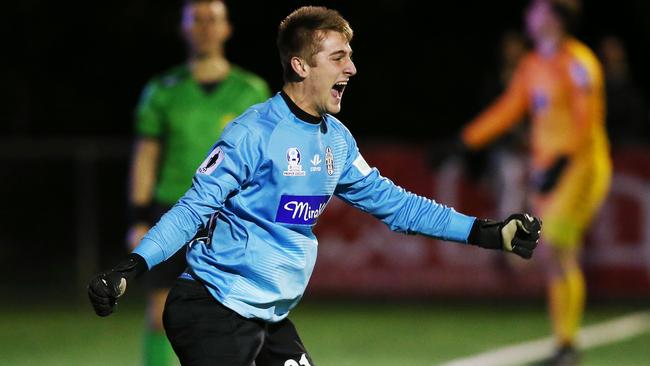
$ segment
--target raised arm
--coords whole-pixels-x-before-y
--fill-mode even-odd
[[[471,149],[480,149],[494,140],[508,130],[515,124],[521,120],[527,109],[527,99],[525,73],[525,63],[523,60],[519,65],[508,86],[507,90],[492,104],[462,130],[462,139],[464,144]]]

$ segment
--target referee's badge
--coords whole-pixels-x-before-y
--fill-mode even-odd
[[[333,155],[331,147],[328,146],[326,149],[325,157],[327,173],[331,176],[334,172],[334,155]]]

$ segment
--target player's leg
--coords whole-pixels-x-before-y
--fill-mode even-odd
[[[581,231],[572,230],[569,218],[558,219],[551,215],[547,215],[548,220],[544,221],[543,236],[543,244],[550,247],[549,255],[546,261],[548,280],[548,294],[547,298],[549,313],[556,345],[556,351],[551,357],[541,362],[540,365],[576,365],[580,362],[576,344],[576,338],[585,306],[585,284],[579,262],[579,240]]]
[[[164,308],[164,304],[169,291],[168,289],[155,289],[148,292],[147,307],[147,323],[144,336],[143,347],[143,364],[146,366],[170,366],[176,358],[165,334],[162,322],[162,313]]]
[[[552,248],[549,266],[549,308],[558,349],[554,358],[557,362],[549,364],[559,364],[568,365],[577,363],[576,339],[585,309],[586,288],[584,277],[579,260],[580,250],[584,236],[589,224],[605,197],[609,184],[609,171],[605,165],[600,166],[589,159],[574,161],[563,177],[559,186],[546,201],[543,205],[544,217],[543,241]]]
[[[212,297],[200,282],[186,279],[178,279],[170,291],[165,307],[163,318],[165,330],[175,352],[183,366],[210,366],[217,365],[240,366],[249,366],[254,365],[255,359],[261,348],[264,341],[265,323],[244,318],[235,312],[221,304]]]
[[[169,289],[177,277],[182,273],[186,266],[185,259],[185,250],[181,249],[171,258],[144,274],[142,282],[145,288],[147,299],[145,328],[143,333],[142,352],[142,366],[169,366],[178,364],[177,359],[165,334],[162,322],[162,313]],[[154,201],[151,208],[151,214],[154,221],[158,219],[172,207]],[[136,240],[139,241],[146,231]]]
[[[147,289],[147,323],[144,335],[143,350],[143,364],[146,366],[164,366],[177,365],[178,363],[171,346],[165,334],[162,319],[164,306],[171,286],[174,281],[183,271],[186,267],[185,254],[185,250],[181,249],[169,259],[154,268],[150,272],[145,274],[144,282]]]
[[[293,323],[288,319],[284,319],[283,321],[276,323],[269,324],[267,327],[266,338],[262,349],[256,360],[255,366],[315,366],[309,354],[301,340]]]
[[[583,274],[579,264],[578,255],[579,251],[577,247],[565,248],[553,247],[552,252],[549,285],[549,305],[555,337],[559,348],[570,347],[574,347],[577,334],[584,310],[585,304],[585,283]]]
[[[586,285],[582,269],[579,263],[579,247],[575,247],[562,250],[557,254],[561,266],[566,287],[568,293],[566,295],[568,303],[566,306],[567,313],[562,334],[563,342],[571,346],[575,345],[579,328],[581,324],[585,309],[586,293]]]

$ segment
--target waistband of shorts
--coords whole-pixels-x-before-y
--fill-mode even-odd
[[[177,277],[180,279],[181,279],[193,281],[197,281],[197,278],[188,270],[186,270]]]

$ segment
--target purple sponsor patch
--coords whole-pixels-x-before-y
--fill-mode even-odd
[[[291,224],[314,225],[317,219],[323,211],[328,201],[330,196],[326,195],[307,196],[291,195],[282,195],[278,208],[275,221],[278,222]]]

